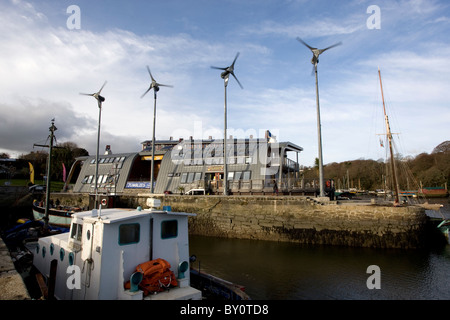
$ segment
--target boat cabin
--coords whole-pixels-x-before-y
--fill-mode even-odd
[[[33,264],[47,280],[49,291],[53,290],[55,298],[69,300],[84,299],[88,300],[143,299],[162,299],[166,300],[179,299],[201,299],[201,292],[190,286],[188,229],[188,218],[195,214],[148,209],[99,209],[72,214],[71,232],[40,238],[35,248]],[[156,259],[162,259],[169,263],[171,272],[176,278],[176,286],[158,293],[146,295],[139,285],[142,280],[142,273],[137,271],[137,266]],[[159,200],[148,199],[149,206],[159,207]],[[124,285],[129,282],[129,289]]]

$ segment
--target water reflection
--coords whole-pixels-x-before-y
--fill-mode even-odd
[[[216,238],[197,236],[190,236],[190,252],[197,256],[198,261],[193,266],[197,269],[200,262],[201,269],[220,277],[246,286],[246,292],[254,299],[288,300],[297,299],[441,299],[450,299],[450,281],[447,275],[450,268],[450,245],[436,252],[424,250],[389,250],[324,246],[306,246],[290,243]],[[369,265],[378,265],[381,270],[381,290],[368,290],[366,283],[370,274],[366,273]]]

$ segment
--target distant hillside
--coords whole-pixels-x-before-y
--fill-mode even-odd
[[[398,176],[401,189],[417,189],[420,183],[425,187],[438,187],[450,184],[450,141],[445,141],[437,146],[431,154],[422,153],[414,157],[402,157],[397,154],[396,163]],[[324,177],[335,181],[337,188],[347,188],[349,182],[349,187],[360,188],[366,190],[384,189],[384,182],[386,175],[389,184],[390,172],[390,166],[383,160],[352,160],[339,163],[332,163],[324,166]],[[305,171],[305,178],[310,179],[318,177],[317,168],[307,168]]]

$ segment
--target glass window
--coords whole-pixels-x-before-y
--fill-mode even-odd
[[[181,178],[181,183],[186,183],[187,179],[187,173],[182,173]]]
[[[189,172],[188,175],[188,177],[187,182],[190,183],[192,182],[194,178],[194,174],[193,172]]]
[[[78,241],[81,241],[82,233],[82,224],[73,223],[71,233],[71,238],[72,238]]]
[[[200,172],[199,172],[195,173],[195,175],[194,180],[197,181],[201,180],[202,173]]]
[[[178,221],[176,220],[167,220],[161,222],[161,238],[164,239],[174,238],[177,237],[178,227]]]
[[[87,181],[88,185],[89,184],[91,183],[93,179],[93,175],[89,176],[89,177]]]
[[[234,179],[235,180],[240,180],[242,175],[242,172],[235,172]]]
[[[228,180],[233,180],[234,174],[234,172],[228,172]]]
[[[82,181],[81,183],[84,184],[86,184],[89,178],[89,176],[85,176]]]
[[[243,178],[241,179],[246,180],[250,180],[251,178],[251,171],[244,171],[243,174]]]
[[[129,244],[138,243],[140,238],[140,226],[137,222],[132,224],[124,224],[119,226],[119,245],[125,245]]]

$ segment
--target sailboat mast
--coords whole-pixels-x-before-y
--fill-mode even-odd
[[[391,165],[393,176],[393,182],[395,190],[395,198],[394,205],[398,205],[399,203],[399,189],[394,160],[394,156],[392,144],[392,134],[390,130],[390,127],[388,117],[386,111],[384,97],[383,89],[382,85],[381,74],[380,69],[378,69],[382,98],[384,114],[385,118],[386,127],[388,140],[389,142],[390,155],[391,159]]]

